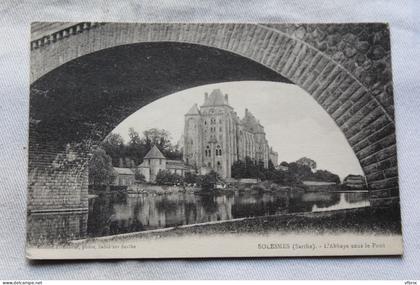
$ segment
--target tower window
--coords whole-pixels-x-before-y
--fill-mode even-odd
[[[207,146],[205,151],[205,155],[208,157],[211,156],[211,151],[209,147],[210,146]]]
[[[221,156],[222,155],[222,151],[220,145],[218,145],[216,149],[216,156]]]

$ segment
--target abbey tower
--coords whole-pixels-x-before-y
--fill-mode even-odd
[[[211,94],[205,93],[204,102],[199,108],[195,103],[185,115],[184,138],[184,161],[198,170],[204,169],[217,171],[224,178],[231,177],[231,167],[234,162],[238,160],[244,160],[247,156],[256,161],[263,161],[264,167],[268,167],[268,161],[272,160],[273,163],[277,163],[277,153],[270,148],[265,134],[264,128],[248,109],[246,109],[244,118],[240,119],[235,111],[229,104],[228,95],[222,93],[220,89],[214,89]]]

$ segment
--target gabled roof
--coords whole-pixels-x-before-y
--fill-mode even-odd
[[[244,117],[240,120],[241,124],[243,125],[245,129],[253,133],[265,134],[264,128],[261,124],[251,112],[247,109],[245,109],[245,113]]]
[[[210,94],[208,97],[207,96],[203,105],[203,106],[207,106],[228,105],[228,103],[225,96],[223,94],[220,89],[214,89]]]
[[[198,108],[197,104],[194,104],[186,114],[187,115],[200,115],[200,112]]]
[[[114,167],[114,169],[117,173],[121,175],[121,174],[126,175],[134,175],[134,173],[131,169],[127,168]]]
[[[149,152],[145,155],[144,159],[150,159],[154,158],[161,159],[166,159],[165,157],[158,148],[154,145]]]
[[[183,161],[181,160],[167,160],[166,163],[166,168],[169,169],[186,169],[186,167]]]

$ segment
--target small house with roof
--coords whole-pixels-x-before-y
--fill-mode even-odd
[[[351,174],[346,177],[345,177],[343,181],[343,185],[348,189],[355,189],[359,190],[366,189],[366,181],[364,177],[360,175],[353,175]]]
[[[134,173],[131,169],[127,168],[114,167],[114,170],[116,174],[116,176],[114,180],[113,185],[118,186],[128,186],[133,185],[135,181],[135,177]]]
[[[145,178],[145,182],[155,182],[157,174],[161,171],[168,171],[174,174],[177,174],[181,176],[184,176],[187,169],[183,161],[179,160],[168,160],[156,146],[153,146],[150,150],[145,156],[142,163],[138,167],[139,171]]]

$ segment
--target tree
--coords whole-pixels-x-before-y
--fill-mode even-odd
[[[156,183],[162,185],[173,185],[183,183],[183,177],[177,174],[171,172],[167,170],[160,170],[157,175],[156,178]]]
[[[214,189],[215,186],[220,179],[218,173],[212,170],[212,171],[208,173],[205,175],[201,176],[200,183],[199,183],[201,187],[202,190],[207,191]]]
[[[128,136],[129,136],[128,142],[125,144],[123,138],[118,134],[112,133],[107,136],[101,145],[111,157],[113,166],[118,167],[125,167],[132,168],[142,163],[144,157],[154,144],[157,146],[166,158],[174,160],[181,160],[183,155],[179,145],[172,145],[169,132],[163,129],[152,128],[143,132],[143,137],[133,128],[129,128]]]
[[[268,170],[272,171],[275,170],[275,167],[271,159],[268,161]]]
[[[135,180],[142,182],[145,182],[145,177],[140,171],[137,167],[134,171]]]
[[[129,131],[129,142],[127,146],[126,147],[126,155],[133,161],[135,165],[139,165],[143,160],[143,158],[148,150],[151,148],[147,147],[144,142],[140,137],[139,133],[132,128],[130,128]]]
[[[104,145],[109,145],[117,147],[124,145],[124,140],[121,136],[120,134],[114,133],[111,132],[105,139],[104,141]]]
[[[184,182],[188,184],[193,184],[197,183],[197,184],[199,183],[199,179],[198,175],[194,174],[196,173],[187,172],[185,173]]]
[[[296,163],[298,162],[291,162],[293,163],[289,163],[288,170],[289,173],[293,176],[293,180],[300,181],[312,177],[312,173],[313,174],[311,169],[308,165],[300,164]]]
[[[268,168],[265,168],[264,162],[261,160],[255,163],[251,158],[247,156],[244,161],[238,160],[233,163],[231,169],[232,177],[237,179],[242,178],[254,178],[264,180],[271,179],[275,170],[275,168],[270,159],[268,163]]]
[[[112,165],[112,161],[111,157],[107,154],[103,148],[97,147],[94,151],[93,149],[92,157],[89,163],[89,180],[90,184],[97,185],[105,185],[109,186],[116,178],[116,173],[115,173]]]
[[[236,179],[243,178],[245,174],[245,165],[243,161],[239,160],[237,160],[232,164],[231,171],[231,176]]]
[[[166,149],[163,149],[162,152],[167,159],[174,160],[181,160],[183,155],[182,151],[180,149],[179,144],[172,145],[169,141],[169,143]]]
[[[258,168],[250,157],[246,156],[245,159],[245,172],[243,178],[257,178],[258,176]]]
[[[315,161],[311,159],[306,157],[303,157],[298,160],[295,162],[299,165],[308,166],[311,170],[315,170],[317,166],[316,162]]]
[[[233,163],[231,169],[232,177],[235,178],[259,178],[264,179],[265,175],[265,171],[264,164],[261,160],[257,163],[255,163],[251,158],[247,156],[244,161],[239,160]]]
[[[129,144],[134,145],[140,145],[142,142],[139,134],[134,128],[130,127],[129,130],[129,135],[130,141],[129,139]]]
[[[282,166],[287,167],[289,166],[289,163],[285,161],[283,161],[279,164]]]
[[[104,140],[101,144],[101,146],[105,151],[112,159],[112,164],[115,166],[119,166],[119,162],[120,158],[125,156],[125,147],[123,138],[118,134],[114,133],[110,133]]]
[[[317,170],[313,175],[314,180],[319,181],[331,182],[335,182],[336,184],[340,184],[340,179],[338,175],[331,172],[327,170]]]
[[[143,132],[143,134],[145,138],[145,142],[147,146],[152,147],[150,146],[155,145],[160,148],[158,149],[164,150],[168,149],[171,147],[170,138],[171,140],[170,134],[167,130],[161,129],[153,128]]]
[[[275,183],[281,185],[292,185],[297,184],[298,181],[295,175],[291,174],[293,173],[288,170],[286,171],[280,170],[272,170],[274,171],[269,171],[267,175],[267,179],[271,180]]]

